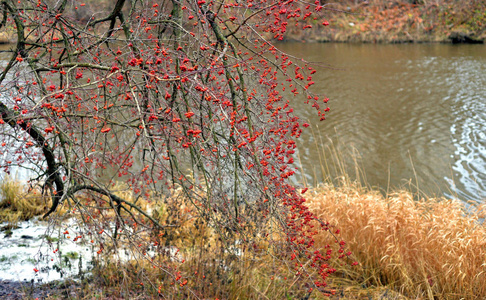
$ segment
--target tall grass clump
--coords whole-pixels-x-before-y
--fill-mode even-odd
[[[285,249],[285,239],[274,236],[273,243],[282,243],[281,247],[272,246],[266,241],[255,242],[250,249],[238,240],[233,240],[233,244],[228,247],[223,239],[231,240],[233,232],[229,229],[221,233],[205,218],[198,215],[195,207],[180,189],[172,189],[169,195],[151,195],[150,200],[137,198],[121,184],[115,184],[112,189],[113,194],[128,199],[146,211],[161,227],[151,227],[146,217],[132,230],[137,230],[137,235],[128,236],[115,229],[109,236],[104,233],[100,235],[90,234],[97,231],[98,223],[111,221],[116,229],[116,213],[112,210],[107,210],[101,215],[96,215],[96,210],[110,206],[109,197],[85,194],[78,198],[75,214],[73,201],[66,201],[62,205],[71,206],[68,210],[73,217],[89,216],[83,226],[92,240],[86,239],[96,252],[92,270],[83,283],[82,294],[88,299],[96,297],[96,291],[103,291],[103,295],[107,297],[137,298],[143,296],[149,298],[182,299],[300,299],[311,296],[313,300],[325,298],[317,291],[310,291],[302,277],[296,276],[294,270],[280,259],[281,252],[274,249]]]
[[[43,197],[41,192],[35,189],[28,189],[26,185],[19,180],[6,176],[0,180],[0,222],[7,222],[14,225],[18,222],[28,220],[35,216],[45,213],[46,209],[50,203],[45,197]]]
[[[326,184],[306,193],[308,205],[319,217],[324,218],[339,228],[342,240],[346,241],[348,248],[359,263],[356,269],[342,270],[343,274],[354,277],[355,281],[364,286],[387,287],[408,297],[435,299],[486,299],[486,226],[481,221],[481,208],[466,210],[464,204],[458,201],[440,198],[414,199],[412,193],[405,191],[396,192],[386,197],[376,191],[370,191],[356,185],[343,185],[337,188]],[[325,236],[315,239],[324,245],[328,243]]]

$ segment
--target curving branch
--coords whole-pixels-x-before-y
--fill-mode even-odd
[[[66,194],[72,196],[79,191],[85,190],[89,190],[109,197],[109,198],[117,203],[117,206],[122,207],[127,210],[122,204],[124,204],[136,210],[141,214],[148,219],[155,225],[160,228],[171,227],[169,226],[162,226],[159,222],[149,215],[142,209],[133,203],[130,202],[104,189],[96,187],[89,185],[78,185],[69,189]]]
[[[48,212],[44,216],[44,218],[48,216],[55,211],[64,193],[64,184],[60,175],[59,169],[59,165],[56,161],[55,155],[53,150],[48,143],[46,139],[38,129],[28,122],[27,122],[20,118],[15,112],[11,110],[2,102],[0,102],[0,114],[4,122],[14,129],[18,126],[24,131],[35,141],[37,146],[41,149],[47,164],[47,176],[46,185],[51,187],[53,182],[56,188],[53,197],[53,202]]]

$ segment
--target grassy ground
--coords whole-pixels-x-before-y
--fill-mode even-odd
[[[486,216],[486,205],[467,209],[461,202],[443,199],[423,199],[416,201],[410,192],[400,191],[385,197],[380,193],[348,183],[338,187],[327,185],[310,190],[306,193],[308,206],[320,217],[334,225],[352,253],[352,259],[359,262],[358,266],[341,265],[336,261],[338,271],[329,281],[329,286],[337,292],[331,299],[486,299],[486,226],[479,221]],[[88,276],[82,283],[72,286],[80,299],[128,297],[156,298],[160,292],[170,299],[204,298],[237,299],[298,299],[308,296],[313,299],[324,299],[329,298],[315,293],[308,294],[300,281],[284,266],[277,266],[271,261],[276,261],[271,252],[257,257],[230,257],[222,250],[211,229],[199,219],[182,219],[181,227],[167,239],[179,248],[185,260],[179,267],[180,272],[194,275],[187,277],[187,288],[174,284],[174,280],[153,267],[153,261],[137,260],[121,263],[107,252],[95,267],[92,276]],[[12,191],[22,185],[4,182],[0,187],[3,196],[2,211],[7,210],[11,214],[10,221],[20,220],[43,212],[23,203],[38,199],[7,196],[20,193]],[[154,213],[161,221],[168,218],[167,210],[159,207]],[[317,246],[329,243],[327,234],[316,238]],[[56,296],[55,286],[49,298],[54,299],[66,294]],[[170,267],[171,261],[161,257],[164,261]]]

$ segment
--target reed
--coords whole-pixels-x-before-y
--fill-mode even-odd
[[[484,299],[486,295],[486,227],[481,222],[486,205],[466,209],[462,202],[440,198],[414,199],[415,195],[408,191],[398,191],[385,197],[377,191],[365,188],[360,185],[342,181],[340,186],[324,185],[309,190],[305,195],[310,209],[322,219],[332,223],[333,232],[339,231],[338,237],[347,242],[347,250],[352,252],[348,265],[338,261],[332,263],[339,270],[329,280],[329,289],[334,289],[338,292],[330,299],[373,299],[377,298],[396,299]],[[162,255],[151,261],[143,259],[122,263],[105,259],[94,271],[95,282],[102,285],[106,294],[117,294],[124,285],[125,295],[142,292],[148,295],[162,295],[168,299],[214,298],[233,299],[275,299],[311,297],[315,299],[328,299],[316,293],[306,294],[301,284],[284,265],[279,265],[265,245],[260,245],[264,254],[252,257],[250,251],[235,255],[228,255],[228,249],[223,249],[211,228],[202,220],[181,215],[176,218],[180,226],[176,231],[163,237],[180,250],[185,262],[177,267],[186,276],[188,289],[180,287],[180,283],[152,266],[158,262],[170,266],[172,258]],[[166,208],[160,207],[152,212],[164,224],[171,216]],[[328,234],[316,235],[316,245],[326,245],[331,242]],[[141,279],[152,284],[140,286]],[[358,266],[350,265],[357,260]],[[184,207],[180,202],[177,207]],[[186,212],[190,215],[188,206]]]
[[[479,221],[484,209],[480,207],[466,209],[462,202],[440,198],[424,198],[416,201],[411,192],[400,191],[385,197],[379,192],[367,190],[357,185],[336,187],[325,185],[308,192],[307,203],[314,212],[340,230],[341,238],[346,241],[353,258],[360,263],[354,270],[345,265],[341,272],[359,284],[368,287],[387,287],[410,298],[445,299],[486,299],[486,226]],[[328,242],[325,236],[319,236],[318,241],[324,245]]]
[[[89,299],[93,294],[88,291],[101,288],[105,295],[132,297],[143,295],[156,298],[175,299],[300,299],[310,295],[302,278],[296,277],[292,268],[285,265],[275,252],[275,248],[262,241],[249,250],[235,239],[232,247],[228,246],[205,219],[197,215],[191,202],[176,190],[163,200],[153,196],[151,204],[141,199],[139,204],[149,209],[153,218],[161,224],[168,225],[165,229],[155,229],[145,233],[144,239],[158,242],[161,247],[154,253],[150,254],[150,260],[144,253],[146,248],[133,241],[124,241],[126,253],[130,253],[131,260],[121,261],[113,250],[117,247],[106,242],[103,254],[97,258],[92,274],[92,282],[87,284],[84,293]],[[312,292],[313,299],[325,299],[322,295]],[[118,186],[116,193],[123,189]],[[225,239],[231,239],[230,235],[226,235]],[[130,199],[131,195],[127,194],[124,196]]]
[[[35,216],[45,213],[46,209],[50,204],[46,197],[43,197],[41,192],[36,189],[30,189],[23,183],[20,180],[7,176],[0,181],[0,222],[7,222],[12,225],[16,224],[20,221],[28,220]]]
[[[486,204],[466,207],[461,201],[439,198],[417,198],[420,193],[402,190],[385,195],[376,190],[352,181],[349,175],[343,173],[340,180],[309,189],[305,195],[308,206],[319,218],[332,224],[333,232],[337,232],[340,240],[346,241],[348,251],[352,253],[347,265],[340,261],[330,262],[339,270],[328,280],[329,288],[338,292],[332,299],[412,299],[486,299],[486,226],[482,221],[486,215]],[[315,292],[310,294],[289,268],[279,262],[266,244],[258,245],[260,252],[242,250],[236,256],[218,240],[214,231],[203,219],[197,217],[189,201],[176,194],[163,201],[148,202],[134,197],[122,184],[112,188],[115,193],[133,201],[150,212],[160,223],[178,225],[163,232],[147,232],[151,239],[158,238],[161,245],[169,245],[180,250],[179,258],[162,252],[148,260],[145,255],[123,262],[107,250],[98,258],[98,262],[84,285],[83,295],[87,300],[96,296],[101,292],[102,296],[138,297],[142,295],[157,297],[161,295],[168,299],[214,298],[227,299],[298,299],[308,297],[319,299],[327,298]],[[13,222],[26,219],[45,211],[46,203],[38,191],[28,191],[19,181],[8,179],[0,183],[0,218]],[[331,167],[344,172],[348,169],[343,159],[346,155],[332,147],[322,147],[322,172],[329,174]],[[315,237],[317,247],[334,242],[326,232]],[[185,288],[170,275],[176,269],[186,276]],[[358,159],[353,159],[355,174],[365,175],[358,165]],[[133,252],[142,252],[137,243],[131,242]],[[166,272],[154,265],[164,265],[173,269]],[[359,262],[355,267],[350,264],[354,261]]]

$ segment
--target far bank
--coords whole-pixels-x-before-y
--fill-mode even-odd
[[[320,23],[316,21],[307,19],[307,24],[313,26],[301,31],[301,25],[289,24],[286,40],[291,41],[320,42],[354,42],[377,43],[422,43],[426,42],[455,43],[483,43],[486,39],[486,1],[455,1],[449,0],[427,1],[386,1],[372,0],[366,1],[350,0],[331,3],[331,1],[322,0],[321,5],[325,6],[321,13],[327,18],[327,22]]]

